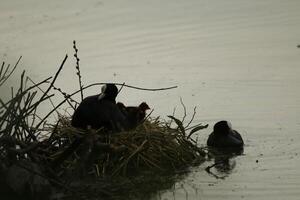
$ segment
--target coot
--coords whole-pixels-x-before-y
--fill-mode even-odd
[[[144,119],[146,115],[146,110],[150,109],[150,108],[146,102],[142,102],[139,106],[125,106],[123,103],[119,102],[117,104],[119,108],[126,117],[127,121],[127,125],[129,128],[130,129],[134,128],[141,123]]]
[[[101,90],[101,94],[87,97],[81,102],[79,106],[75,111],[72,117],[72,123],[71,121],[72,126],[83,129],[87,129],[87,125],[94,129],[98,129],[102,127],[106,129],[114,132],[118,132],[128,128],[128,124],[125,115],[121,112],[119,108],[116,104],[116,100],[115,99],[118,93],[118,88],[113,84],[105,84]]]
[[[230,123],[226,121],[219,121],[214,125],[214,129],[212,133],[209,136],[207,143],[208,146],[217,147],[239,147],[239,148],[243,147],[244,143],[242,138],[240,134],[235,130],[233,130]]]

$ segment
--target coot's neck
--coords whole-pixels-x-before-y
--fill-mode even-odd
[[[116,104],[116,102],[115,97],[110,95],[104,95],[103,97],[101,93],[98,97],[98,101],[100,101],[104,100],[109,101],[115,104]]]
[[[224,129],[222,130],[214,130],[215,134],[221,136],[226,136],[230,134],[230,129]]]

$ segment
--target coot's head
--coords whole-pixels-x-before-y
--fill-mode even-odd
[[[123,112],[127,114],[130,113],[134,113],[138,114],[140,113],[145,115],[147,109],[148,111],[150,108],[146,102],[142,102],[139,106],[135,107],[137,106],[125,106],[122,102],[118,102],[117,105],[119,109]]]
[[[217,122],[214,126],[214,133],[217,134],[222,135],[226,135],[230,133],[232,129],[232,127],[230,123],[231,122],[225,121],[221,121]]]
[[[141,122],[143,121],[146,116],[146,110],[149,110],[150,108],[146,102],[142,102],[138,107],[138,116],[137,114],[138,118],[138,121]]]
[[[145,111],[150,109],[150,108],[146,102],[142,102],[139,106],[140,111],[145,112]]]
[[[143,102],[138,106],[125,106],[123,103],[119,102],[118,101],[117,105],[121,112],[125,115],[127,119],[128,125],[129,128],[133,128],[135,127],[143,121],[146,115],[146,110],[150,109],[147,103]]]
[[[106,84],[102,86],[100,95],[99,96],[99,100],[103,99],[107,99],[107,100],[115,102],[115,99],[118,93],[118,89],[115,84]]]

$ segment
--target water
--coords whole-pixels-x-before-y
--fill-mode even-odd
[[[210,127],[200,134],[201,143],[205,144],[206,139],[216,121],[223,119],[231,121],[234,127],[241,132],[246,144],[243,155],[231,159],[230,163],[236,165],[224,179],[217,179],[203,169],[213,163],[206,163],[198,168],[192,169],[192,173],[184,180],[178,183],[173,190],[161,192],[153,199],[299,199],[300,174],[298,170],[300,166],[300,97],[299,93],[300,79],[300,49],[296,47],[300,42],[300,2],[296,0],[284,1],[275,0],[229,1],[216,0],[212,1],[197,0],[185,1],[174,0],[158,1],[133,0],[97,1],[36,1],[32,0],[22,1],[11,0],[0,2],[0,59],[12,64],[23,54],[21,65],[36,80],[40,80],[54,73],[67,52],[70,56],[56,85],[69,92],[78,88],[78,83],[75,75],[72,42],[75,38],[78,45],[84,84],[108,81],[125,82],[133,85],[152,88],[178,85],[179,89],[160,92],[145,92],[128,89],[124,89],[118,100],[135,105],[145,100],[155,110],[153,115],[165,116],[172,113],[176,105],[179,116],[182,111],[179,100],[182,96],[190,115],[194,106],[197,106],[196,122],[210,123]],[[86,95],[97,93],[100,88],[93,88],[86,91]]]

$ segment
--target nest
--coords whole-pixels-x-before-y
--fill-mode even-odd
[[[200,124],[190,127],[196,113],[185,127],[183,123],[186,115],[185,111],[182,121],[172,116],[168,116],[170,120],[166,121],[159,118],[148,117],[134,129],[125,132],[115,133],[108,133],[102,129],[96,130],[89,129],[85,130],[76,129],[70,125],[70,116],[60,115],[58,110],[61,106],[66,105],[75,109],[78,104],[72,97],[78,93],[83,100],[83,91],[89,87],[101,85],[106,83],[94,83],[83,87],[81,83],[81,77],[79,65],[78,50],[74,42],[74,46],[76,62],[76,71],[79,81],[80,89],[69,94],[54,85],[68,57],[66,55],[55,75],[36,83],[25,75],[25,70],[21,75],[19,89],[11,89],[11,99],[7,101],[0,99],[0,190],[3,185],[23,197],[25,189],[29,199],[39,199],[51,193],[49,188],[53,187],[75,194],[73,187],[69,183],[76,181],[81,182],[81,186],[86,184],[82,178],[92,178],[95,182],[112,178],[116,180],[121,177],[127,177],[138,174],[153,174],[169,172],[175,174],[179,171],[183,171],[194,165],[199,164],[204,160],[206,153],[191,136],[196,132],[207,127]],[[0,68],[0,88],[4,85],[16,68],[21,58],[20,58],[12,69],[3,62]],[[114,83],[118,86],[148,91],[158,91],[176,88],[177,86],[162,88],[150,89],[132,86],[121,83]],[[38,116],[38,111],[42,104],[50,102],[53,107],[45,116]],[[57,93],[65,98],[59,103],[54,104],[51,98]],[[60,116],[58,121],[51,124],[47,122],[50,116],[56,113]],[[42,189],[46,187],[47,193]],[[27,185],[31,188],[29,192]],[[115,187],[107,186],[112,189]],[[106,187],[103,191],[107,191]]]
[[[124,176],[142,173],[146,171],[159,172],[166,172],[182,170],[190,166],[201,163],[205,157],[205,153],[202,148],[198,147],[195,141],[191,138],[191,134],[187,135],[181,125],[174,126],[175,118],[168,122],[163,121],[158,118],[148,118],[141,124],[132,130],[124,132],[109,134],[103,130],[91,130],[85,131],[72,127],[69,118],[61,115],[58,123],[47,129],[51,135],[49,144],[56,146],[56,151],[49,152],[48,156],[53,164],[54,168],[59,168],[60,174],[68,173],[72,172],[72,174],[78,172],[99,177],[108,176]],[[190,133],[193,133],[208,126],[197,125]]]

